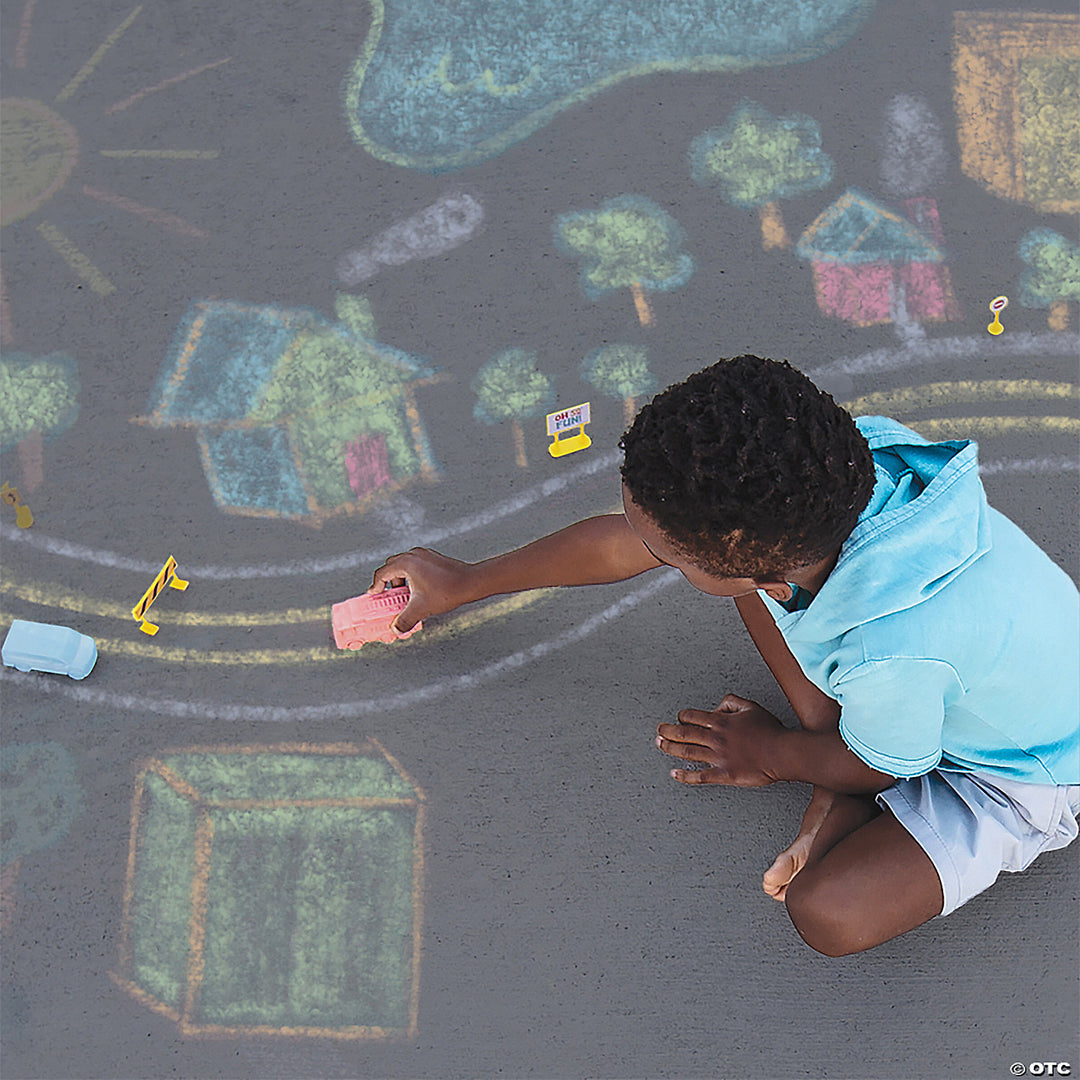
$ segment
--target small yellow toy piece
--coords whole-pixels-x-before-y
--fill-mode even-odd
[[[1005,330],[1000,320],[1000,313],[1009,303],[1007,296],[1001,295],[996,297],[990,302],[989,307],[993,314],[993,320],[987,327],[988,332],[995,336],[1000,334]]]
[[[16,507],[16,526],[23,529],[28,528],[33,524],[34,519],[30,508],[21,502],[21,498],[17,489],[4,482],[0,487],[0,498],[9,505]]]
[[[554,437],[548,448],[549,455],[556,458],[587,448],[591,445],[591,440],[584,430],[584,425],[590,422],[590,403],[586,402],[558,412],[548,414],[546,418],[547,434]],[[563,438],[565,431],[578,428],[578,434]]]
[[[161,592],[168,586],[182,591],[187,589],[189,581],[178,578],[175,573],[178,565],[173,557],[169,556],[165,564],[152,583],[132,610],[132,616],[139,624],[140,630],[152,636],[158,632],[159,627],[144,618],[146,612]]]

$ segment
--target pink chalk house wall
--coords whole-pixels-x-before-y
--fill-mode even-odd
[[[801,258],[811,261],[816,300],[822,313],[861,327],[891,322],[898,290],[902,289],[908,319],[919,322],[958,321],[961,317],[943,247],[943,236],[935,200],[926,196],[903,201],[907,218],[853,189],[849,189],[807,228],[795,249]]]

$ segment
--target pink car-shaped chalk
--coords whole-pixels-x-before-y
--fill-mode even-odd
[[[341,649],[357,649],[366,643],[374,641],[389,643],[409,637],[423,627],[419,621],[408,633],[400,633],[393,629],[392,625],[397,615],[407,605],[410,595],[408,585],[384,589],[381,593],[366,594],[332,605],[331,614],[335,644]]]

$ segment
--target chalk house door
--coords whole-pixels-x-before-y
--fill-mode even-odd
[[[348,442],[346,446],[345,463],[350,486],[357,498],[361,499],[392,480],[385,437],[381,435],[364,435],[357,440]]]

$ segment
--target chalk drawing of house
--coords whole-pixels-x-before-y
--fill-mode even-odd
[[[910,218],[880,204],[858,189],[850,188],[810,224],[795,247],[799,258],[812,263],[816,299],[822,312],[860,327],[892,322],[933,322],[960,319],[960,312],[953,291],[934,200],[923,198],[905,201]]]
[[[415,399],[415,388],[440,380],[435,370],[418,359],[364,336],[359,330],[309,309],[287,309],[230,302],[194,302],[183,318],[150,401],[150,414],[136,421],[155,427],[189,427],[195,432],[205,473],[216,503],[227,513],[282,517],[317,525],[331,515],[363,510],[376,496],[419,480],[433,480],[438,474]]]

